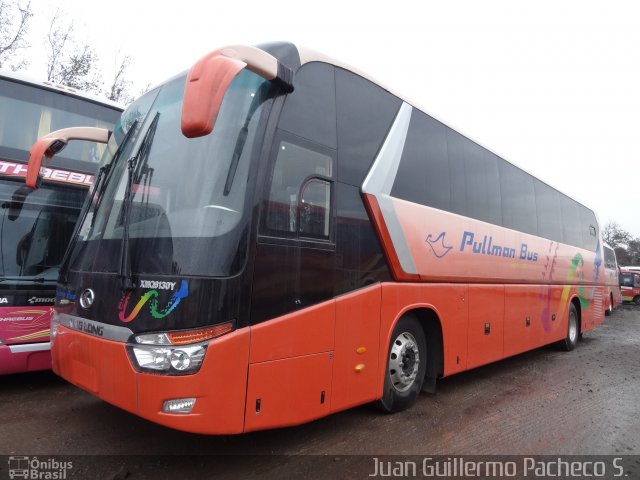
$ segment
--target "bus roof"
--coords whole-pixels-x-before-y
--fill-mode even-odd
[[[23,74],[0,69],[0,78],[33,86],[90,101],[99,104],[123,111],[124,107],[123,106],[115,102],[94,94],[85,92],[74,88],[61,85],[45,80],[38,80]]]

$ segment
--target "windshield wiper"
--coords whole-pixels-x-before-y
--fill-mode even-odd
[[[80,230],[83,225],[95,199],[97,198],[94,210],[94,216],[91,222],[91,227],[93,226],[95,217],[109,179],[109,175],[115,165],[119,159],[122,152],[136,126],[138,121],[135,120],[125,135],[121,143],[118,147],[111,162],[104,165],[100,168],[91,194],[85,204],[77,222],[59,268],[59,281],[64,284],[68,283],[68,273],[71,262],[71,253],[74,249]]]
[[[135,174],[138,163],[146,164],[146,160],[148,156],[161,113],[157,112],[152,121],[139,148],[137,153],[128,160],[128,173],[126,189],[124,195],[123,202],[122,219],[123,235],[121,247],[119,276],[121,283],[121,288],[124,292],[133,290],[135,286],[132,280],[130,252],[129,251],[129,221],[132,198],[132,193]]]
[[[53,282],[56,280],[51,278],[39,277],[30,278],[28,277],[2,277],[1,279],[0,277],[0,282],[9,281],[16,281],[29,282],[38,283]]]
[[[237,169],[238,164],[248,136],[248,127],[250,122],[259,106],[269,98],[267,94],[271,87],[270,82],[265,82],[257,91],[251,103],[243,126],[239,131],[231,162],[229,168],[223,192],[223,196],[228,196],[231,190]]]
[[[94,210],[96,214],[102,201],[104,192],[109,182],[109,174],[113,167],[119,159],[123,150],[133,133],[139,121],[136,118],[132,123],[125,135],[122,142],[115,153],[113,160],[104,166],[106,175],[105,180],[96,196],[96,204]],[[96,217],[95,213],[91,221],[90,227],[93,227]]]

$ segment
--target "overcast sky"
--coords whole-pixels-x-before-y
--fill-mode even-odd
[[[114,71],[117,55],[128,55],[134,59],[128,74],[138,89],[150,83],[155,85],[185,69],[205,53],[220,46],[237,43],[253,44],[282,39],[301,44],[348,62],[369,73],[440,120],[484,146],[595,209],[602,225],[613,219],[635,236],[640,236],[640,136],[638,132],[640,109],[640,1],[551,1],[519,2],[511,0],[394,2],[331,0],[319,2],[290,1],[196,1],[164,2],[135,0],[98,2],[86,0],[64,0],[56,3],[76,22],[78,36],[93,45],[101,57],[106,75]],[[44,0],[32,0],[35,16],[32,23],[29,73],[40,78],[45,74],[44,36],[55,7]]]

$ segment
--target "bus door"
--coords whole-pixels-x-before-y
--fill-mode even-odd
[[[248,430],[309,420],[329,413],[330,405],[335,321],[334,284],[336,249],[334,226],[336,162],[335,106],[332,69],[317,65],[296,76],[296,89],[286,99],[272,143],[266,184],[264,190],[254,267],[251,312],[252,336],[245,426]],[[276,318],[276,322],[266,322]]]

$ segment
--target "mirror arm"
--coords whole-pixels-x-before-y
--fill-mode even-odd
[[[98,143],[107,143],[112,133],[112,132],[106,129],[93,127],[72,127],[52,132],[37,140],[31,149],[25,183],[29,188],[34,189],[38,188],[43,158],[45,158],[45,168],[53,156],[65,148],[68,142],[72,140],[77,140],[90,141]]]

